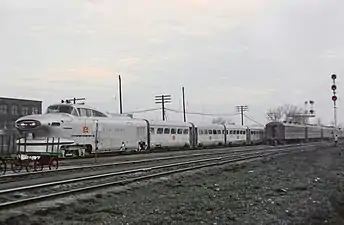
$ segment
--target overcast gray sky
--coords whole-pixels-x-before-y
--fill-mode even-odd
[[[105,111],[118,112],[118,90],[117,75],[122,74],[123,86],[124,112],[159,107],[154,104],[154,94],[172,94],[172,103],[167,107],[181,111],[181,86],[185,86],[188,111],[210,113],[235,113],[235,106],[239,104],[248,105],[250,109],[247,115],[264,124],[266,109],[285,103],[290,103],[302,106],[305,100],[315,100],[317,115],[329,124],[333,117],[330,86],[331,84],[330,73],[338,73],[339,99],[339,120],[344,121],[341,116],[344,111],[341,107],[341,100],[344,58],[344,1],[339,0],[159,0],[73,0],[0,0],[0,26],[2,30],[0,37],[0,77],[0,96],[40,99],[44,101],[44,107],[68,97],[87,97],[87,103]],[[160,112],[136,115],[140,117],[159,118]],[[183,115],[171,112],[167,115],[174,120],[181,120]],[[195,120],[213,119],[212,117],[189,117]],[[228,117],[237,122],[240,116]]]

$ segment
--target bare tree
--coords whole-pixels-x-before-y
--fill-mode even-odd
[[[272,122],[281,121],[283,118],[283,112],[281,107],[277,107],[276,109],[269,109],[266,116],[269,121],[274,121]]]
[[[290,104],[284,104],[286,105],[282,105],[274,109],[269,109],[267,113],[267,119],[270,121],[285,121],[290,122],[288,121],[299,122],[305,122],[303,117],[301,117],[299,116],[303,113],[303,109],[297,106]]]
[[[213,124],[230,125],[235,125],[235,123],[230,120],[227,120],[222,117],[217,117],[219,118],[214,118],[212,121]]]

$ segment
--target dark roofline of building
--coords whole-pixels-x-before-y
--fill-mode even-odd
[[[18,98],[4,97],[0,97],[0,100],[15,100],[26,101],[37,102],[41,103],[44,101],[38,100],[28,99]]]

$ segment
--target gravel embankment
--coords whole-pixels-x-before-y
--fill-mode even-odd
[[[253,224],[319,224],[344,224],[344,197],[344,156],[339,156],[339,149],[344,147],[337,147],[272,158],[234,166],[225,166],[183,174],[148,182],[143,182],[131,185],[126,188],[115,188],[111,190],[99,192],[94,195],[86,195],[76,200],[70,198],[56,202],[57,206],[47,205],[32,206],[26,207],[20,211],[0,212],[1,224],[113,224],[212,224]]]

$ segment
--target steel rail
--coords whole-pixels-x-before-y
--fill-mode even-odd
[[[30,190],[30,189],[39,188],[49,187],[51,186],[71,183],[96,179],[109,177],[121,175],[125,175],[134,173],[151,171],[152,170],[161,169],[178,166],[211,161],[217,160],[221,160],[225,158],[235,157],[239,157],[252,154],[256,155],[260,153],[260,152],[252,152],[250,153],[246,153],[221,157],[216,157],[212,158],[195,160],[183,162],[168,164],[157,166],[141,168],[116,172],[102,174],[83,177],[69,179],[67,180],[55,181],[47,183],[38,184],[32,185],[13,188],[0,190],[0,194],[4,194],[17,191]],[[278,151],[280,150],[276,150],[274,151]]]
[[[298,147],[301,146],[314,146],[312,145],[302,145],[298,144],[296,145],[278,146],[274,146],[260,147],[252,149],[240,149],[232,151],[227,149],[219,150],[215,150],[219,152],[198,153],[194,154],[186,154],[174,156],[163,157],[153,158],[138,160],[131,160],[112,163],[97,164],[89,165],[85,165],[54,170],[27,172],[15,174],[9,174],[0,176],[0,180],[4,178],[6,179],[11,178],[15,178],[31,176],[38,175],[54,173],[80,170],[98,168],[103,168],[117,166],[134,164],[145,163],[167,160],[182,158],[189,157],[193,157],[211,155],[217,155],[231,153],[245,152],[263,150],[269,150]]]
[[[208,159],[198,160],[180,163],[171,164],[152,167],[136,169],[136,170],[123,171],[112,173],[93,176],[88,177],[88,181],[91,179],[103,178],[106,176],[113,176],[136,173],[139,172],[145,172],[158,169],[164,169],[177,166],[203,162],[216,161],[216,162],[184,168],[177,169],[169,171],[155,173],[153,174],[147,175],[115,181],[85,187],[44,195],[13,201],[5,202],[0,204],[0,209],[9,208],[21,205],[24,205],[49,199],[61,197],[82,192],[87,192],[111,186],[123,185],[131,183],[142,180],[146,180],[152,178],[169,175],[177,173],[189,171],[212,166],[222,165],[227,163],[231,163],[245,161],[252,159],[257,159],[268,156],[275,155],[287,154],[290,152],[299,152],[299,147],[294,148],[286,148],[282,150],[276,150],[273,152],[261,154],[262,153],[252,155],[252,153],[248,153],[245,155],[251,154],[252,156],[243,157],[240,154],[238,158],[233,158],[233,156],[219,157]],[[30,190],[30,189],[39,188],[58,185],[64,183],[69,183],[82,181],[87,180],[87,178],[81,178],[77,179],[66,180],[65,182],[53,182],[49,183],[16,188],[7,189],[0,192],[0,194],[4,194],[17,191]],[[232,159],[226,160],[228,158]]]

